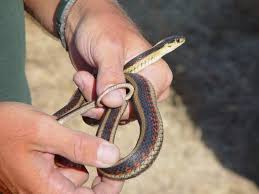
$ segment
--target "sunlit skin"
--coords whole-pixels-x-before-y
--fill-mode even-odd
[[[121,191],[123,182],[110,180],[102,177],[96,177],[90,188],[81,187],[88,179],[88,171],[68,168],[57,168],[54,163],[54,154],[58,154],[78,163],[99,167],[112,166],[119,158],[119,151],[117,147],[95,137],[82,133],[73,131],[58,124],[54,118],[38,111],[30,106],[17,103],[0,103],[0,134],[0,189],[7,193],[45,193],[58,194],[62,193],[71,194],[117,194]],[[69,13],[66,28],[66,38],[72,63],[78,71],[74,76],[74,81],[81,90],[87,100],[92,100],[110,85],[124,82],[123,65],[135,56],[151,47],[133,24],[119,7],[115,1],[109,0],[78,0]],[[172,73],[164,60],[160,61],[142,70],[140,74],[147,78],[153,84],[159,101],[165,99],[169,93],[169,89],[172,79]],[[32,15],[51,33],[56,35],[54,28],[53,19],[58,0],[26,0],[25,5]],[[102,102],[109,107],[115,107],[122,104],[125,91],[119,90],[106,95]],[[93,118],[100,118],[103,109],[95,109],[87,114]],[[92,68],[98,69],[98,74],[96,80],[90,72]],[[129,112],[123,118],[128,118]],[[158,71],[160,76],[156,75]],[[105,147],[109,149],[100,149]]]

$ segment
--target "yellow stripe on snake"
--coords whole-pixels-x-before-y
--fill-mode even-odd
[[[160,41],[150,49],[137,56],[128,62],[124,67],[125,76],[127,83],[124,83],[110,87],[96,100],[98,101],[87,102],[84,98],[79,89],[75,92],[68,104],[54,114],[57,118],[57,121],[61,124],[74,117],[82,114],[93,108],[100,106],[101,99],[104,95],[112,90],[119,88],[127,88],[129,92],[122,107],[116,108],[110,108],[106,107],[106,110],[99,125],[97,136],[113,143],[115,136],[121,117],[127,106],[129,100],[133,105],[134,109],[140,128],[140,133],[138,141],[135,147],[128,156],[125,157],[120,160],[113,167],[98,169],[98,172],[103,176],[118,180],[123,180],[135,177],[145,171],[154,161],[157,157],[161,148],[163,140],[163,123],[157,106],[157,102],[154,90],[150,82],[146,79],[136,73],[159,60],[165,55],[171,52],[180,46],[185,42],[185,38],[181,36],[170,36]]]

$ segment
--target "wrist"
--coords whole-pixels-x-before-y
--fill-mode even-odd
[[[31,15],[48,31],[55,36],[57,36],[54,26],[55,26],[54,19],[55,11],[58,5],[59,1],[60,0],[43,0],[45,1],[39,0],[24,0],[25,10]]]
[[[78,25],[82,17],[83,17],[82,10],[84,7],[82,3],[83,1],[86,5],[87,1],[85,0],[77,0],[71,8],[68,14],[65,26],[65,38],[67,46],[69,46],[71,41],[73,37],[74,32],[75,32]]]
[[[75,33],[78,28],[78,27],[82,21],[84,21],[84,25],[86,25],[85,21],[91,20],[88,18],[98,18],[98,15],[119,15],[125,17],[125,15],[121,9],[120,8],[117,2],[113,0],[77,0],[71,9],[68,15],[66,23],[65,36],[67,43],[67,45],[69,45],[73,38],[74,33]]]

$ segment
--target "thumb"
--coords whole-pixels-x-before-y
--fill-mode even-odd
[[[96,81],[93,75],[86,71],[78,71],[74,77],[74,81],[81,91],[85,97],[89,100],[94,100],[95,94],[98,96],[106,90],[110,86],[125,82],[125,79],[123,70],[123,66],[124,62],[119,58],[122,58],[118,56],[119,50],[117,53],[109,49],[106,54],[98,55],[97,61],[98,67],[98,73],[96,79]],[[114,90],[105,95],[102,99],[102,103],[107,106],[112,108],[116,107],[121,106],[125,97],[126,93],[124,89],[117,89],[119,90]]]
[[[101,168],[108,167],[112,165],[119,160],[119,149],[115,145],[108,142],[102,139],[86,134],[82,132],[76,131],[66,128],[59,124],[54,120],[50,123],[48,118],[47,125],[45,121],[46,128],[41,130],[37,140],[41,147],[40,148],[42,152],[46,152],[60,155],[76,163],[84,164],[93,166]],[[55,131],[55,133],[52,132]]]
[[[97,61],[98,65],[98,70],[96,86],[96,91],[98,96],[103,92],[110,86],[125,82],[125,79],[123,71],[124,61],[124,57],[123,50],[120,46],[116,46],[115,43],[110,43],[110,46],[102,54],[102,56],[99,56]],[[120,89],[112,91],[103,97],[102,102],[105,105],[112,108],[115,107],[121,106],[125,97],[126,93],[127,92],[123,89]]]

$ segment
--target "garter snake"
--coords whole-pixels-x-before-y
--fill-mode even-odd
[[[98,172],[104,176],[112,179],[121,180],[128,179],[136,176],[145,171],[155,160],[161,148],[163,139],[163,126],[161,117],[157,105],[154,89],[149,81],[136,73],[159,60],[165,55],[174,50],[185,42],[185,38],[181,36],[171,36],[162,40],[156,44],[150,49],[135,57],[125,64],[124,69],[125,77],[128,84],[115,85],[111,88],[109,88],[104,92],[106,93],[117,88],[126,87],[132,93],[127,95],[128,99],[126,99],[122,107],[116,108],[107,108],[98,127],[97,136],[114,143],[115,134],[122,115],[128,103],[127,101],[133,93],[133,96],[130,100],[134,108],[140,128],[140,134],[137,144],[128,156],[118,161],[118,163],[111,167],[98,169]],[[86,101],[78,88],[77,90],[65,106],[53,115],[57,117],[57,121],[62,124],[68,120],[85,112],[92,108],[98,107],[96,101],[88,102]],[[100,102],[103,95],[96,100]]]

